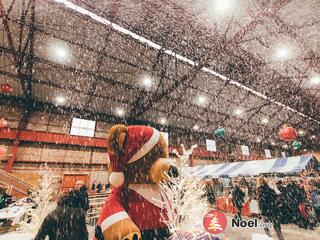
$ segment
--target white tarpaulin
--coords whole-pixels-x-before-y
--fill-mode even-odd
[[[216,177],[225,176],[233,177],[241,175],[258,175],[264,173],[284,173],[288,174],[301,172],[308,167],[317,168],[318,164],[316,159],[311,155],[304,156],[299,156],[284,158],[264,160],[243,161],[239,162],[217,164],[192,167],[190,169],[191,174],[195,176],[202,177],[208,176],[212,177]]]

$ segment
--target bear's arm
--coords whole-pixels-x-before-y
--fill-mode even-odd
[[[103,207],[97,224],[101,229],[102,234],[105,240],[121,240],[126,238],[130,240],[136,234],[138,238],[141,236],[140,232],[137,226],[133,223],[122,204],[123,200],[122,189],[120,188],[114,188],[107,199]]]

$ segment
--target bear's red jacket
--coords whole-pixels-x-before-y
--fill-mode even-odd
[[[135,185],[130,185],[127,187],[122,187],[114,188],[107,199],[103,206],[97,225],[101,227],[102,232],[103,232],[114,223],[126,218],[130,218],[136,225],[140,231],[165,228],[166,226],[162,220],[162,216],[165,210],[161,208],[161,203],[157,204],[155,200],[156,199],[162,202],[168,202],[167,196],[161,191],[159,186],[155,184],[150,185],[146,184]]]

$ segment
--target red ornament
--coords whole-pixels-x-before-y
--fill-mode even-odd
[[[7,127],[8,123],[3,117],[1,120],[0,118],[0,128],[4,128]]]
[[[12,92],[13,90],[12,86],[8,84],[1,84],[0,87],[0,92],[2,93],[6,93],[7,94]]]
[[[283,126],[279,131],[279,136],[281,140],[286,141],[293,141],[297,138],[297,134],[296,130],[292,127],[288,126]]]
[[[6,153],[6,151],[7,151],[5,147],[1,147],[0,145],[0,158],[4,157]]]

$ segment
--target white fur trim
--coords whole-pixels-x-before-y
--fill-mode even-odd
[[[102,231],[103,232],[112,225],[119,221],[123,220],[124,219],[129,218],[128,214],[124,211],[123,211],[116,213],[108,217],[101,223],[101,227]]]
[[[128,188],[136,192],[137,193],[149,202],[158,207],[162,209],[164,208],[163,203],[167,203],[167,199],[164,199],[163,196],[163,192],[158,184],[130,184]]]
[[[160,132],[157,130],[153,128],[153,133],[151,137],[138,151],[128,162],[127,164],[131,163],[135,161],[136,161],[144,156],[158,143],[160,136]]]
[[[109,183],[114,186],[117,187],[121,186],[124,182],[124,176],[123,172],[112,172],[109,177]]]

